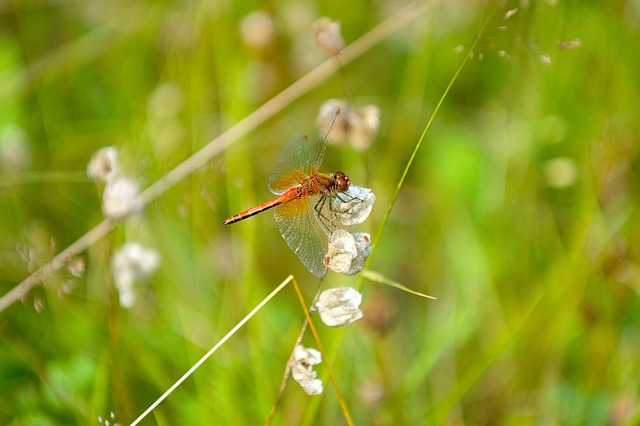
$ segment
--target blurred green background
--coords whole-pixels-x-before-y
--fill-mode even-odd
[[[376,233],[401,174],[436,103],[464,57],[455,47],[470,45],[487,18],[486,30],[444,103],[410,171],[370,264],[372,270],[439,300],[426,300],[368,281],[362,287],[365,318],[348,328],[333,366],[355,424],[493,424],[634,425],[640,423],[640,306],[639,153],[640,101],[640,1],[547,1],[497,2],[436,1],[419,16],[228,149],[150,204],[142,216],[127,221],[80,255],[86,267],[81,279],[61,270],[0,315],[0,425],[99,424],[99,416],[128,425],[289,274],[295,274],[310,301],[317,284],[280,237],[270,212],[224,229],[219,223],[230,215],[269,198],[267,174],[291,134],[313,131],[318,108],[328,97],[345,97],[349,86],[354,104],[376,104],[381,108],[380,133],[365,154],[346,147],[329,147],[323,170],[345,169],[356,184],[374,189],[378,203],[363,228]],[[30,273],[102,220],[100,200],[103,187],[86,177],[86,163],[97,148],[112,144],[120,149],[123,172],[147,186],[325,59],[311,39],[312,21],[324,15],[340,21],[347,44],[399,11],[406,1],[242,1],[0,1],[0,293],[5,294]],[[292,287],[287,287],[149,416],[142,424],[260,424],[274,403],[288,357],[304,318]],[[109,269],[110,256],[124,241],[138,241],[159,251],[163,260],[156,274],[141,286],[139,302],[130,310],[120,307]],[[327,381],[324,396],[309,397],[290,380],[273,423],[278,424],[344,424],[338,401]],[[358,278],[328,273],[324,286],[356,285]],[[337,343],[338,331],[320,326],[325,347]],[[572,50],[559,43],[577,39],[582,43]],[[316,347],[309,335],[303,344]]]

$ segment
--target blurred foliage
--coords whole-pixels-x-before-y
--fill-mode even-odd
[[[219,226],[223,218],[271,197],[266,187],[270,167],[291,134],[312,131],[319,105],[328,98],[352,96],[353,103],[376,103],[382,110],[380,135],[366,154],[347,148],[328,148],[325,170],[345,169],[357,184],[373,188],[378,202],[363,229],[376,232],[399,178],[431,112],[464,56],[455,47],[471,45],[485,19],[490,19],[469,62],[454,85],[410,171],[370,264],[373,271],[439,299],[431,302],[371,282],[363,285],[365,318],[348,329],[333,366],[356,424],[594,424],[637,424],[640,418],[640,302],[639,156],[640,114],[640,1],[549,1],[435,2],[423,14],[200,169],[79,256],[86,263],[83,278],[61,270],[0,315],[0,423],[12,425],[98,424],[98,418],[129,424],[291,272],[299,278],[311,300],[317,281],[302,267],[280,237],[268,212],[228,228]],[[85,167],[94,150],[110,144],[119,147],[124,171],[147,186],[325,59],[309,37],[314,19],[326,15],[341,22],[344,38],[350,43],[403,6],[405,1],[306,2],[301,0],[176,2],[8,0],[0,4],[0,290],[2,295],[101,220],[100,195],[103,188],[86,177]],[[285,366],[304,317],[291,288],[287,288],[155,410],[142,424],[254,424],[263,422],[273,405]],[[130,311],[120,307],[108,267],[113,250],[126,241],[139,241],[160,251],[163,265],[144,286],[138,303]],[[336,395],[327,382],[323,397],[307,397],[296,383],[289,382],[275,419],[276,424],[342,424]],[[328,273],[325,286],[355,285],[357,278]],[[321,329],[327,347],[335,341],[336,329]],[[560,43],[577,39],[582,45],[570,50]]]

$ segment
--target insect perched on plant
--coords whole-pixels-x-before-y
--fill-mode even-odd
[[[331,260],[325,241],[335,235],[337,230],[344,230],[352,237],[351,241],[360,239],[362,250],[357,250],[355,241],[353,259],[359,254],[365,258],[368,254],[369,238],[367,234],[362,233],[356,225],[364,220],[371,210],[375,197],[371,190],[351,185],[349,177],[340,171],[330,174],[318,172],[326,147],[327,137],[340,113],[340,108],[334,108],[321,122],[314,137],[310,139],[303,135],[294,136],[283,150],[273,168],[269,178],[269,188],[276,198],[230,217],[224,221],[222,225],[227,225],[240,221],[269,209],[275,208],[275,219],[280,232],[286,243],[310,272],[317,276],[324,275]],[[361,268],[344,273],[358,273]]]

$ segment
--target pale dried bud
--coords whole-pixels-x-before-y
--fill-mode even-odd
[[[127,177],[121,176],[106,184],[103,194],[102,205],[103,214],[108,217],[114,219],[118,219],[126,216],[133,212],[138,211],[141,206],[137,203],[136,198],[139,192],[139,185],[137,181]]]
[[[291,368],[292,377],[297,381],[308,395],[317,395],[322,393],[323,389],[322,381],[317,378],[317,372],[313,370],[313,366],[319,364],[322,360],[320,352],[316,350],[299,345],[295,347],[293,357]]]
[[[362,301],[362,296],[358,291],[350,287],[344,287],[342,288],[335,288],[327,290],[321,293],[315,306],[324,324],[331,327],[345,327],[362,318],[363,314],[359,307]]]
[[[330,132],[327,136],[327,143],[338,146],[345,145],[348,139],[348,130],[347,117],[349,109],[347,102],[341,99],[331,98],[324,102],[320,107],[318,115],[316,120],[318,124],[322,123],[330,112],[331,113],[336,107],[340,109],[340,113],[336,118]]]
[[[329,248],[324,260],[326,266],[335,272],[348,275],[353,275],[361,271],[367,258],[371,251],[372,246],[369,234],[362,232],[352,234],[343,229],[339,229],[332,234],[329,240]]]
[[[376,199],[375,195],[371,189],[357,186],[352,184],[348,190],[344,191],[335,198],[336,202],[334,206],[334,210],[342,225],[356,225],[362,223],[369,215]]]
[[[348,232],[342,229],[339,229],[331,235],[329,242],[329,248],[326,256],[324,262],[327,267],[337,273],[346,274],[351,268],[352,261],[357,255],[357,251],[354,237]]]
[[[336,55],[344,48],[345,44],[340,31],[340,25],[338,22],[330,20],[329,18],[324,17],[317,20],[314,24],[313,30],[315,43],[325,53],[330,56]]]
[[[87,175],[94,180],[100,180],[107,183],[113,182],[119,175],[118,154],[117,148],[113,146],[107,146],[99,149],[93,154],[89,163],[87,166]]]
[[[337,118],[332,130],[328,136],[328,142],[335,145],[345,145],[348,141],[355,150],[362,152],[366,150],[373,142],[377,135],[380,123],[380,108],[374,104],[350,107],[346,101],[339,99],[328,99],[320,108],[317,120],[318,124],[325,118],[328,113],[336,107],[341,108],[341,114]]]
[[[375,105],[366,105],[358,107],[353,107],[349,112],[348,118],[349,134],[349,139],[352,147],[358,151],[363,152],[370,146],[377,135],[380,123],[380,109]]]
[[[360,232],[353,235],[356,246],[357,255],[351,262],[351,268],[347,271],[346,275],[353,275],[359,273],[364,267],[364,265],[373,247],[371,243],[371,239],[370,234],[364,232]]]
[[[113,255],[111,261],[111,268],[115,284],[119,294],[120,305],[125,308],[130,308],[135,304],[137,295],[136,284],[149,278],[156,270],[160,264],[160,255],[155,249],[143,247],[140,243],[133,242],[124,244]]]

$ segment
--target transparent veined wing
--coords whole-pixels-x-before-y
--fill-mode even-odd
[[[280,194],[292,187],[300,183],[302,179],[318,169],[323,159],[326,147],[327,137],[333,126],[341,110],[337,107],[329,112],[318,126],[315,134],[311,139],[303,135],[297,135],[291,138],[286,146],[281,153],[270,174],[269,181],[269,189],[275,194]]]
[[[352,196],[346,191],[342,193],[337,193],[325,194],[315,197],[313,201],[310,200],[313,213],[320,229],[329,237],[338,229],[343,229],[352,234],[361,232],[355,222],[348,220],[351,216],[350,212],[344,210],[344,206],[357,201],[357,199],[350,197]]]
[[[327,251],[322,237],[319,231],[317,221],[314,210],[311,207],[316,204],[320,196],[309,196],[302,197],[280,205],[275,208],[274,214],[277,225],[281,235],[289,247],[297,256],[302,263],[310,272],[319,277],[323,276],[327,269],[324,263],[324,258]]]

